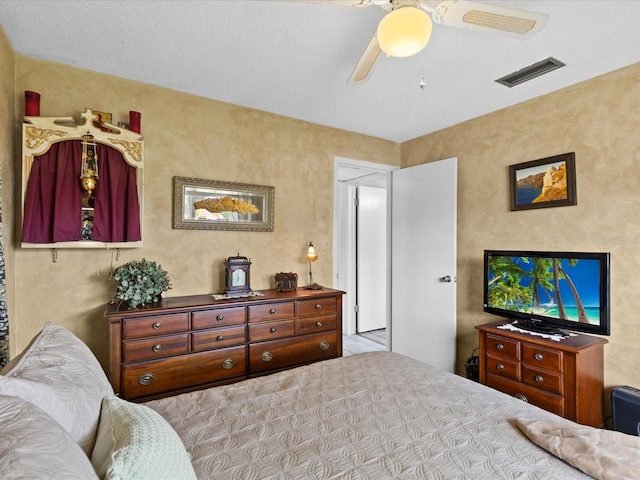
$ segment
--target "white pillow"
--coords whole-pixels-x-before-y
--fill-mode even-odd
[[[95,470],[101,479],[112,480],[184,480],[197,479],[188,454],[179,436],[160,414],[146,406],[132,403],[115,396],[103,398],[100,422],[96,442],[91,459]]]
[[[12,479],[49,480],[54,479],[77,480],[94,480],[98,479],[88,458],[78,445],[61,426],[36,406],[17,397],[0,395],[0,467],[0,478],[7,480]]]
[[[47,322],[41,331],[22,354],[19,361],[4,375],[0,376],[0,394],[16,396],[35,404],[60,424],[90,457],[97,430],[102,398],[113,394],[113,390],[105,374],[97,360],[88,347],[72,333],[62,327],[51,322]]]

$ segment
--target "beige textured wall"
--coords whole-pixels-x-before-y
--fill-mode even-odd
[[[17,56],[15,97],[19,100],[25,89],[41,93],[41,116],[76,116],[86,108],[113,113],[113,122],[128,121],[128,110],[142,112],[142,133],[145,143],[143,248],[123,251],[117,264],[113,252],[102,250],[60,250],[56,264],[48,250],[16,249],[16,313],[10,325],[15,337],[14,352],[21,351],[46,320],[52,320],[68,327],[86,341],[104,365],[107,358],[106,323],[101,319],[105,306],[115,291],[115,286],[107,277],[112,268],[130,260],[145,258],[159,262],[172,276],[173,289],[168,292],[170,296],[213,293],[224,289],[224,258],[240,253],[252,259],[251,286],[256,289],[273,288],[273,276],[277,271],[297,272],[303,283],[308,268],[304,258],[307,242],[331,241],[333,221],[333,163],[336,156],[400,165],[400,144],[347,132],[118,78],[25,57]],[[172,230],[173,176],[186,176],[275,186],[275,232],[244,232]],[[314,266],[314,280],[330,286],[332,277],[332,253],[323,251]],[[24,108],[16,108],[15,123],[19,124]]]
[[[464,361],[478,344],[475,326],[497,318],[482,311],[482,255],[484,249],[538,249],[570,251],[611,251],[611,335],[605,349],[605,386],[624,384],[640,387],[639,353],[640,337],[640,296],[637,292],[640,261],[640,192],[638,133],[640,129],[640,63],[562,90],[402,144],[402,168],[453,156],[458,157],[458,255],[457,270],[458,371],[462,374]],[[572,151],[576,153],[577,189],[578,204],[573,206],[514,212],[509,211],[508,166]]]

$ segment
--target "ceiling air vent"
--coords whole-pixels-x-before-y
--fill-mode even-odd
[[[508,87],[512,87],[530,80],[564,66],[564,63],[551,57],[516,71],[496,80],[495,81]]]

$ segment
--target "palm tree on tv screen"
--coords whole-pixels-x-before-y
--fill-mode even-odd
[[[502,308],[506,310],[517,311],[526,311],[531,303],[532,297],[532,293],[530,289],[521,285],[521,276],[526,276],[526,271],[516,262],[510,257],[502,257],[491,257],[489,260],[489,269],[492,276],[489,282],[488,302],[490,306]],[[528,259],[523,257],[522,260],[528,264]]]
[[[566,280],[569,286],[576,305],[576,307],[578,314],[578,321],[581,323],[589,323],[585,308],[575,285],[571,278],[562,265],[560,261],[554,258],[554,281],[557,281],[556,278]],[[559,307],[560,318],[564,319],[568,318],[564,305],[561,311],[560,309],[561,295],[560,291],[557,287],[556,289]],[[568,259],[566,264],[570,267],[576,266],[578,262],[578,259]]]
[[[541,291],[546,294],[549,301],[554,301],[552,296],[549,292],[554,292],[554,285],[550,282],[554,276],[552,273],[552,259],[548,258],[541,258],[535,257],[531,259],[532,261],[532,271],[527,273],[532,279],[530,288],[531,288],[533,299],[532,306],[540,310],[541,304],[540,293]]]

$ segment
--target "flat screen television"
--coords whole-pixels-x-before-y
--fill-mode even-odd
[[[546,252],[538,251],[484,250],[484,311],[510,319],[516,327],[536,332],[567,336],[569,331],[605,335],[610,335],[609,270],[610,253]]]

